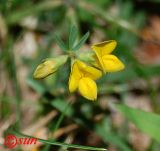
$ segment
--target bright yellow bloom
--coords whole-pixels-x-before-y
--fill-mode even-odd
[[[99,70],[87,65],[81,61],[77,60],[75,60],[73,64],[72,69],[70,74],[69,83],[69,91],[72,92],[74,92],[78,87],[78,89],[81,94],[81,95],[90,100],[96,100],[97,98],[97,88],[96,84],[94,80],[96,80],[102,76],[102,72]]]
[[[111,54],[112,52],[115,48],[117,44],[117,42],[113,40],[109,40],[111,41],[106,41],[93,45],[92,48],[94,50],[95,54],[94,56],[96,63],[94,63],[95,66],[99,68],[105,72],[114,72],[119,71],[125,68],[124,64],[114,55]]]

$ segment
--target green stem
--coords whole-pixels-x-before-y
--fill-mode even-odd
[[[107,12],[98,7],[93,4],[90,4],[83,1],[82,0],[79,4],[81,7],[87,10],[91,10],[89,11],[95,16],[101,17],[102,18],[106,21],[119,26],[135,34],[136,35],[141,37],[140,33],[133,25],[129,23],[125,20],[123,20],[112,15],[111,14],[110,12]]]
[[[65,106],[64,110],[61,114],[61,115],[58,120],[56,124],[53,132],[55,132],[59,127],[63,120],[68,109],[72,104],[72,102],[70,100],[66,106]]]
[[[20,109],[21,95],[19,85],[17,78],[17,73],[15,61],[15,57],[12,49],[13,48],[12,45],[13,47],[13,42],[11,37],[8,37],[8,40],[6,44],[6,51],[4,51],[4,59],[7,59],[3,61],[6,62],[6,69],[8,69],[9,74],[12,80],[14,92],[15,92],[15,96],[16,110],[16,116],[17,126],[20,127]]]
[[[65,106],[64,110],[61,114],[58,120],[55,125],[53,132],[54,134],[55,132],[60,126],[60,125],[62,122],[68,109],[72,104],[72,103],[70,100],[66,106]],[[50,144],[49,144],[45,146],[44,151],[45,151],[49,150]],[[51,141],[54,141],[56,139],[52,138]]]
[[[58,142],[53,141],[53,142],[46,140],[38,138],[23,134],[19,132],[14,132],[14,134],[19,136],[20,137],[26,137],[35,138],[39,140],[37,141],[44,143],[57,146],[61,146],[69,148],[73,148],[87,150],[103,151],[107,150],[108,149],[102,148],[93,147],[89,146],[85,146],[74,144],[70,144]]]
[[[62,3],[63,2],[58,0],[50,1],[49,0],[44,2],[43,2],[36,5],[33,5],[33,7],[26,7],[21,10],[20,10],[13,12],[8,16],[7,16],[6,20],[8,24],[14,24],[20,21],[25,17],[29,16],[34,14],[34,15],[38,13],[43,11],[52,9],[61,5]]]

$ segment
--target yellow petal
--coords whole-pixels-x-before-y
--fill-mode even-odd
[[[92,61],[92,65],[96,67],[96,68],[103,69],[103,68],[97,56],[96,55],[96,54],[93,55],[94,61]],[[102,62],[103,62],[103,61],[102,60]]]
[[[55,67],[55,61],[53,60],[48,60],[44,62],[39,65],[38,66],[35,71],[34,74],[34,78],[40,79],[38,78],[43,78],[53,73],[58,69],[56,68]]]
[[[104,64],[105,72],[114,72],[119,71],[125,68],[124,64],[115,56],[113,55],[106,55],[102,57],[103,63]]]
[[[82,74],[79,69],[77,62],[78,61],[75,61],[72,66],[72,67],[69,80],[69,90],[70,92],[74,92],[78,87],[79,81],[81,77],[82,79]]]
[[[102,56],[108,54],[110,54],[115,48],[117,44],[118,43],[114,40],[108,40],[110,41],[105,41],[94,45],[93,44],[92,49],[100,55]]]
[[[104,41],[104,42],[93,45],[92,48],[94,51],[100,64],[99,68],[101,68],[104,72],[105,70],[105,68],[102,60],[102,56],[109,54],[114,50],[117,44],[118,43],[114,40],[109,40],[111,41]]]
[[[81,78],[79,82],[79,86],[78,86],[80,94],[84,97],[89,100],[92,100],[93,101],[97,99],[97,85],[96,84],[92,79],[88,78],[84,77],[86,78]]]
[[[100,78],[102,76],[102,72],[99,70],[90,66],[87,66],[85,70],[84,71],[84,77],[87,77],[93,79],[91,80],[96,80]]]
[[[87,78],[91,78],[89,79],[95,80],[101,77],[102,76],[102,72],[99,70],[93,67],[87,65],[83,62],[79,60],[75,60],[75,62],[73,64],[72,69],[69,80],[69,90],[70,92],[74,92],[77,89],[80,79],[85,77]]]
[[[86,65],[84,62],[77,60],[77,64],[81,73],[83,74],[83,77],[87,77],[92,79],[95,80],[96,80],[102,76],[102,72],[99,70],[93,67]]]

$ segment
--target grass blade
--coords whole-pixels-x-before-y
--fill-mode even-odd
[[[35,5],[32,5],[32,7],[25,6],[25,7],[21,9],[16,9],[18,10],[14,11],[7,16],[6,15],[6,20],[7,24],[15,24],[20,21],[24,18],[28,16],[30,16],[34,14],[35,15],[39,14],[39,13],[44,11],[51,10],[59,6],[61,6],[62,2],[57,0],[53,1],[47,1],[39,3]]]
[[[89,146],[85,146],[74,144],[70,144],[58,142],[50,141],[38,138],[37,138],[39,142],[40,142],[52,145],[58,146],[62,146],[70,148],[74,148],[79,149],[86,150],[101,151],[105,151],[108,149],[102,148],[93,147]],[[14,132],[14,134],[20,137],[24,137],[35,138],[37,137],[34,137],[20,133],[21,132]]]
[[[94,131],[102,138],[105,143],[108,143],[112,144],[116,146],[117,150],[126,151],[132,151],[132,150],[125,141],[122,137],[113,130],[111,130],[111,127],[109,119],[105,118],[107,119],[104,119],[99,123],[96,124],[94,128]]]
[[[148,134],[148,135],[156,140],[158,141],[156,142],[160,142],[160,135],[159,131],[160,121],[160,116],[158,114],[150,113],[152,112],[147,112],[137,109],[132,108],[125,105],[117,105],[118,109],[131,121],[143,132]]]

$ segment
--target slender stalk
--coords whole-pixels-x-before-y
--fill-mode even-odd
[[[54,135],[54,133],[60,126],[60,125],[62,122],[65,116],[65,114],[70,106],[72,105],[72,103],[70,100],[66,106],[65,106],[64,110],[61,114],[58,120],[55,125],[53,132]],[[49,150],[50,144],[47,144],[44,149],[43,151],[45,151]],[[54,141],[54,138],[52,138],[51,141]]]
[[[17,78],[17,72],[15,62],[15,57],[12,49],[13,47],[12,48],[13,44],[12,37],[8,37],[8,41],[6,43],[5,51],[3,52],[4,58],[6,62],[6,69],[8,69],[9,74],[12,80],[13,85],[13,89],[15,93],[15,97],[16,109],[16,116],[17,126],[19,129],[20,125],[20,109],[21,95],[19,86]]]
[[[51,1],[47,0],[49,1],[42,2],[36,5],[33,5],[33,7],[29,7],[28,9],[28,7],[22,8],[24,10],[17,10],[14,12],[13,12],[6,18],[7,24],[14,24],[20,21],[25,17],[29,16],[34,14],[35,15],[38,13],[43,11],[52,9],[61,5],[62,3],[62,1],[58,0]]]
[[[14,134],[20,137],[26,137],[35,138],[39,140],[37,141],[44,143],[57,146],[61,146],[69,148],[73,148],[85,150],[90,150],[101,151],[105,151],[108,149],[102,148],[93,147],[89,146],[85,146],[74,144],[70,144],[58,142],[52,141],[54,142],[46,140],[34,137],[27,135],[21,133],[16,131],[15,133],[14,131]]]

